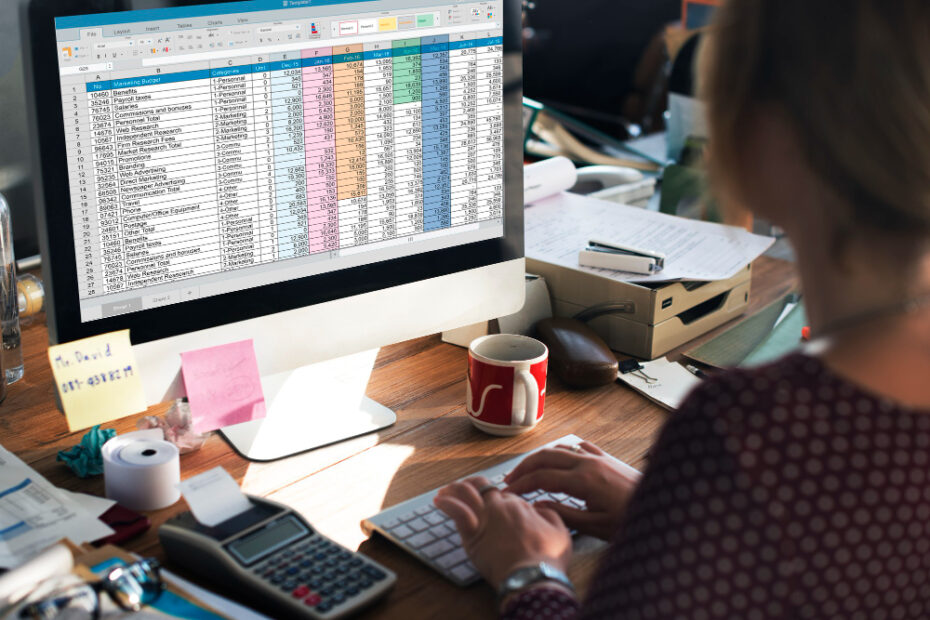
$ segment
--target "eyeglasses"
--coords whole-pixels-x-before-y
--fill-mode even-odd
[[[85,612],[95,619],[99,618],[101,609],[100,592],[105,592],[114,603],[124,611],[138,611],[158,599],[165,586],[160,575],[160,564],[153,558],[147,558],[134,563],[112,568],[98,581],[76,585],[55,593],[22,609],[19,617],[40,620],[50,619],[73,610]]]

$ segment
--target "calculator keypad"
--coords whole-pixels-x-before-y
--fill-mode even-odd
[[[275,587],[323,614],[336,609],[387,577],[386,573],[336,544],[319,536],[315,535],[268,557],[252,568],[253,572]]]

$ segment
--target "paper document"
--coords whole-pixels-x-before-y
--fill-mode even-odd
[[[38,554],[47,547],[67,536],[75,545],[111,535],[115,532],[94,515],[72,500],[12,453],[0,446],[0,567],[11,568]]]
[[[641,362],[642,370],[626,373],[618,373],[618,378],[660,405],[672,410],[677,410],[685,398],[701,380],[684,368],[681,364],[671,362],[664,357],[652,361]]]
[[[241,490],[238,484],[222,466],[218,466],[212,469],[182,481],[179,486],[181,492],[195,518],[199,523],[211,527],[229,519],[250,509],[252,505],[248,498]]]
[[[526,257],[597,274],[619,281],[644,282],[659,282],[679,279],[704,281],[730,278],[759,256],[774,242],[773,238],[753,234],[737,227],[682,218],[630,206],[612,203],[563,192],[525,209],[525,235]],[[578,255],[591,239],[608,240],[612,243],[662,253],[666,256],[664,269],[655,275],[636,274],[578,265]]]

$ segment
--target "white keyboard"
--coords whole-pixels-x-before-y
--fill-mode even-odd
[[[433,499],[438,492],[438,488],[387,509],[363,521],[361,525],[367,535],[378,532],[458,585],[465,586],[477,581],[480,576],[462,548],[461,539],[452,520],[433,505]],[[503,487],[506,474],[513,470],[525,457],[539,450],[560,445],[576,445],[584,440],[574,435],[567,435],[541,447],[468,476],[482,475],[498,486]],[[566,504],[578,508],[585,508],[584,502],[561,493],[553,494],[535,491],[523,496],[529,501],[549,500]]]

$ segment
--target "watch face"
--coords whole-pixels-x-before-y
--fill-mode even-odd
[[[534,583],[545,580],[553,580],[573,589],[571,582],[564,573],[552,566],[544,562],[535,565],[522,567],[514,571],[503,583],[501,587],[501,595],[505,595],[510,592],[516,591]]]

